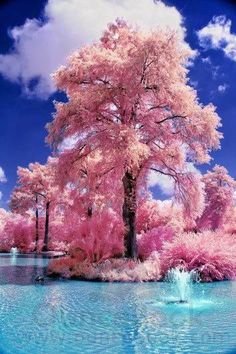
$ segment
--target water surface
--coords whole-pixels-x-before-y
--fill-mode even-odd
[[[55,280],[46,280],[45,285],[35,284],[34,278],[38,275],[44,274],[48,259],[42,258],[0,256],[0,353],[19,354],[41,354],[110,353],[114,354],[125,353],[197,354],[236,353],[236,282],[223,282],[208,284],[193,284],[191,300],[188,304],[174,304],[170,302],[177,297],[173,290],[173,284],[161,283],[126,284]]]

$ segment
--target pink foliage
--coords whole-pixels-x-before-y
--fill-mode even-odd
[[[22,216],[14,213],[6,212],[3,219],[1,220],[2,222],[0,230],[0,252],[9,252],[12,247],[16,247],[22,252],[28,252],[32,250],[32,238],[34,234],[34,226],[31,219]],[[3,217],[2,212],[0,216]]]
[[[231,217],[234,212],[234,194],[236,183],[234,179],[228,175],[228,171],[224,167],[216,165],[212,171],[208,171],[202,178],[205,188],[205,207],[203,212],[201,216],[196,221],[198,230],[210,229],[215,230],[219,228],[223,228],[225,223],[230,221],[233,223],[232,217]]]
[[[65,184],[79,185],[80,191],[79,199],[87,210],[102,210],[104,206],[108,207],[110,200],[112,208],[120,213],[121,205],[125,206],[123,214],[125,229],[125,238],[128,256],[135,256],[135,235],[131,235],[134,228],[132,214],[136,212],[136,198],[139,194],[140,178],[148,175],[151,170],[171,178],[179,185],[187,185],[185,191],[178,194],[178,198],[185,201],[186,210],[191,211],[195,218],[200,215],[201,203],[198,185],[193,183],[195,177],[185,179],[182,172],[188,161],[203,163],[210,161],[209,151],[219,148],[221,135],[218,131],[220,120],[212,104],[205,106],[199,103],[196,91],[188,83],[186,64],[193,53],[178,37],[176,33],[160,30],[149,32],[143,32],[133,28],[123,21],[118,20],[114,23],[109,25],[99,42],[86,46],[72,53],[66,66],[61,66],[54,75],[56,87],[65,92],[68,98],[67,102],[55,102],[56,112],[53,120],[48,126],[48,142],[62,152],[58,156],[59,175]],[[60,150],[65,140],[74,142],[69,148]],[[186,203],[187,194],[190,202]]]
[[[138,252],[139,256],[143,259],[146,259],[153,253],[151,252],[160,251],[165,241],[171,241],[174,235],[173,230],[169,227],[158,227],[146,232],[147,233],[143,233],[138,236]]]
[[[83,253],[83,257],[91,262],[95,261],[96,262],[112,257],[116,255],[120,255],[124,252],[123,245],[123,241],[124,229],[122,221],[114,212],[108,210],[101,213],[94,215],[90,218],[81,222],[76,231],[77,235],[71,245],[71,253],[79,252],[79,254]]]
[[[199,174],[191,172],[186,172],[188,173],[183,173],[179,176],[177,181],[175,185],[175,199],[179,202],[183,204],[184,210],[185,229],[192,229],[195,225],[195,219],[201,216],[204,209],[204,187]]]
[[[193,269],[198,271],[202,281],[208,281],[230,279],[234,279],[236,276],[236,240],[234,235],[226,234],[219,232],[205,231],[199,234],[191,233],[181,234],[171,242],[164,245],[164,249],[162,253],[162,271],[164,275],[170,269],[181,265],[182,266],[189,271]]]
[[[11,221],[7,226],[6,224],[5,232],[13,237],[14,241],[14,247],[16,247],[22,252],[28,252],[32,251],[34,247],[32,249],[32,239],[34,236],[34,227],[33,223],[28,220],[21,218],[17,217],[19,218],[13,222]]]
[[[169,200],[167,201],[163,201],[151,199],[141,200],[138,205],[137,212],[137,217],[136,224],[138,233],[146,232],[152,229],[165,226],[171,228],[175,233],[182,232],[185,226],[184,218],[183,213],[183,209],[180,205]]]
[[[111,281],[133,282],[148,281],[158,281],[161,277],[161,272],[159,254],[153,253],[151,257],[144,262],[136,261],[130,259],[120,258],[106,260],[100,263],[91,263],[87,261],[79,262],[74,258],[66,257],[54,260],[49,264],[48,273],[50,275],[59,275],[68,278],[72,278],[92,280]]]
[[[236,240],[234,236],[218,230],[236,230],[236,211],[233,202],[235,182],[223,167],[218,166],[201,178],[199,174],[188,170],[190,163],[209,163],[211,150],[219,148],[222,135],[219,131],[220,120],[213,105],[202,106],[197,97],[197,93],[188,83],[186,64],[193,53],[178,37],[176,33],[159,30],[148,33],[136,30],[123,21],[118,20],[107,28],[99,42],[80,49],[72,54],[66,66],[60,67],[54,75],[56,87],[65,92],[68,98],[66,102],[57,102],[53,121],[48,126],[48,141],[58,152],[57,157],[49,158],[46,164],[33,163],[27,168],[18,168],[18,185],[13,191],[10,206],[14,214],[0,210],[0,251],[9,251],[13,245],[25,253],[33,249],[37,237],[39,250],[45,249],[69,251],[69,256],[51,262],[48,272],[64,276],[109,281],[137,281],[160,280],[162,264],[162,276],[171,268],[181,264],[188,270],[197,269],[203,281],[233,279],[236,274]],[[155,201],[148,197],[147,179],[151,170],[160,175],[172,179],[175,184],[173,201]],[[138,250],[141,261],[136,261],[135,226],[139,235]],[[194,228],[198,231],[206,229],[217,230],[217,232],[207,231],[197,234],[182,232]],[[125,254],[135,259],[118,258]],[[66,148],[66,141],[70,142]]]

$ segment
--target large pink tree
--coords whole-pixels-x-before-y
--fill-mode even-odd
[[[137,197],[139,191],[140,179],[144,181],[150,170],[172,177],[178,185],[180,191],[181,182],[191,181],[191,174],[188,179],[183,178],[186,162],[190,161],[204,163],[209,161],[209,150],[219,148],[220,133],[216,130],[220,125],[218,116],[212,104],[205,106],[199,103],[196,92],[188,83],[187,72],[187,65],[192,53],[179,39],[176,33],[158,30],[148,33],[132,29],[126,23],[118,20],[115,24],[110,24],[99,42],[85,47],[73,53],[69,59],[68,65],[60,68],[53,76],[58,89],[65,91],[68,98],[67,103],[56,103],[56,111],[53,122],[48,125],[49,136],[47,140],[57,148],[66,138],[72,139],[74,143],[71,148],[61,153],[59,157],[70,181],[71,166],[74,166],[73,171],[79,171],[83,161],[97,150],[103,155],[103,167],[116,173],[114,177],[123,188],[123,199],[122,214],[126,229],[125,236],[126,256],[135,258],[137,254],[136,229],[135,229]],[[185,190],[177,194],[184,198]],[[108,172],[105,178],[109,178]]]

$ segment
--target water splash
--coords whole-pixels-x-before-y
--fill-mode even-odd
[[[17,247],[12,247],[10,251],[10,252],[12,255],[16,255],[18,252],[18,251]]]
[[[18,251],[17,247],[12,247],[10,251],[11,255],[11,265],[15,265],[16,263],[17,257],[16,257],[18,253]]]
[[[174,285],[173,286],[173,290],[175,297],[176,301],[175,299],[173,302],[178,303],[188,303],[191,299],[192,289],[191,289],[193,281],[194,281],[198,280],[198,276],[197,272],[193,270],[189,272],[181,268],[176,267],[168,271],[168,272],[166,280]]]

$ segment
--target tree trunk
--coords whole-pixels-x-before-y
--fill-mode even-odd
[[[50,213],[49,212],[50,206],[50,202],[46,202],[46,207],[45,224],[45,230],[44,241],[42,249],[43,253],[44,252],[48,251],[48,246],[49,230],[49,217]]]
[[[126,172],[122,180],[123,184],[124,192],[123,215],[123,219],[124,223],[126,229],[124,243],[125,241],[125,257],[137,259],[137,251],[136,228],[136,182],[136,178],[130,172]]]
[[[93,211],[92,207],[88,207],[87,210],[87,215],[90,219],[92,217]]]
[[[36,218],[35,221],[35,246],[34,250],[36,253],[38,248],[39,232],[39,223],[38,202],[38,197],[36,194],[35,204],[36,202],[35,218]]]

